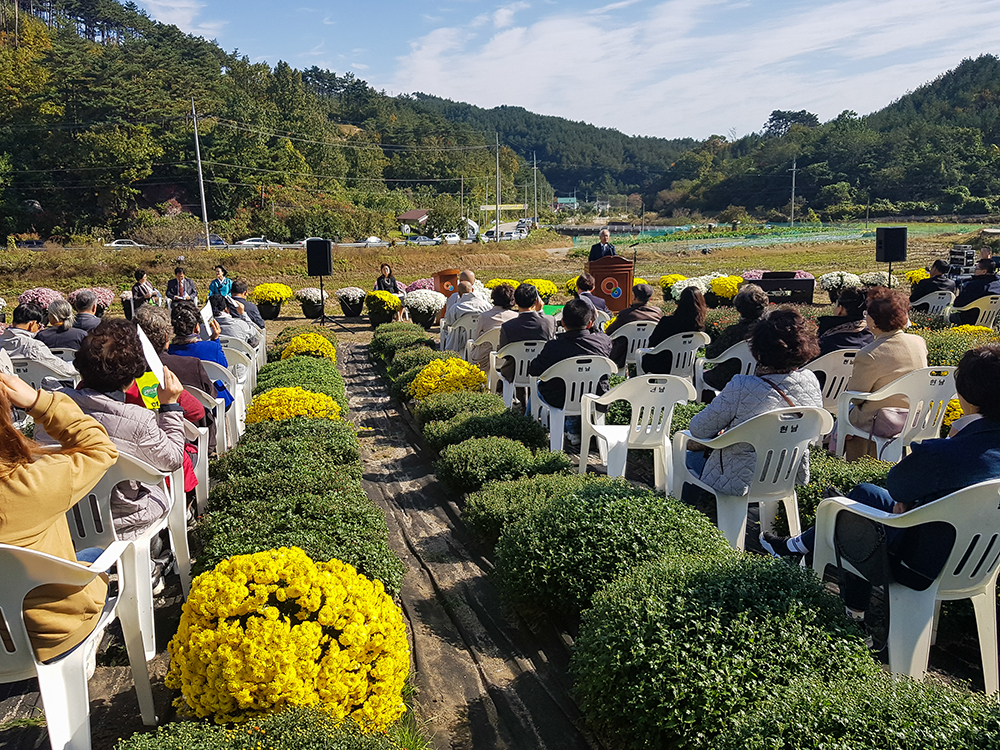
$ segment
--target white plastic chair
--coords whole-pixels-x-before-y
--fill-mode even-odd
[[[213,412],[216,432],[216,448],[220,456],[235,445],[237,438],[235,434],[229,435],[227,430],[228,424],[226,417],[224,400],[220,397],[213,397],[201,390],[192,386],[184,386],[186,390],[199,401],[205,409]]]
[[[603,331],[605,327],[611,320],[611,315],[603,310],[595,310],[595,318],[594,327],[596,330]],[[560,321],[561,319],[561,310],[560,312]]]
[[[207,507],[209,480],[208,464],[209,460],[209,442],[208,435],[209,431],[207,427],[200,427],[186,420],[184,423],[186,440],[196,445],[197,454],[193,469],[197,480],[197,485],[195,491],[197,511],[198,515],[203,514]]]
[[[889,439],[872,436],[878,456],[883,461],[897,462],[903,458],[910,443],[940,437],[940,431],[949,400],[957,395],[954,379],[955,367],[928,367],[908,373],[873,393],[843,391],[838,398],[836,455],[844,455],[847,435],[869,439],[869,431],[852,425],[848,417],[852,401],[880,401],[891,396],[906,396],[909,410],[904,428],[898,437]]]
[[[502,396],[505,404],[508,408],[512,407],[517,388],[530,389],[530,377],[527,373],[528,367],[544,346],[545,341],[531,340],[510,343],[497,351],[490,353],[490,372],[488,378],[488,385],[495,393],[495,385],[499,382],[502,387]],[[506,380],[499,371],[505,357],[511,357],[514,361],[514,376],[513,381]]]
[[[838,397],[846,388],[852,374],[855,360],[858,349],[846,349],[833,351],[821,356],[805,365],[803,369],[810,370],[816,374],[823,373],[825,377],[822,387],[823,407],[836,414]]]
[[[464,354],[465,361],[472,362],[476,347],[489,344],[492,352],[499,348],[500,326],[498,326],[482,333],[477,339],[473,340],[469,338],[466,343]]]
[[[609,377],[617,372],[617,365],[609,358],[597,356],[583,356],[566,359],[553,365],[540,375],[536,377],[529,376],[530,404],[533,417],[549,428],[550,436],[550,449],[554,451],[561,450],[563,445],[564,422],[567,416],[579,416],[582,412],[582,399],[585,394],[595,393],[602,377]],[[556,379],[561,380],[565,386],[565,398],[562,408],[548,404],[540,394],[537,384]]]
[[[256,358],[238,349],[224,348],[223,352],[229,364],[228,369],[232,372],[244,395],[244,402],[248,404],[252,399],[253,390],[256,383]]]
[[[260,367],[258,356],[258,350],[251,346],[247,342],[237,338],[220,336],[218,340],[224,351],[231,367],[233,363],[230,359],[228,352],[233,351],[239,352],[242,356],[237,358],[240,363],[244,363],[242,358],[245,357],[248,362],[247,367],[250,378],[250,389],[255,388],[257,383],[257,374]]]
[[[733,547],[742,550],[744,546],[749,503],[759,503],[760,529],[772,530],[779,501],[784,505],[791,535],[801,534],[795,483],[800,464],[807,454],[810,443],[816,442],[833,428],[833,418],[827,410],[816,407],[787,407],[761,414],[727,430],[721,435],[711,439],[693,438],[689,431],[678,431],[673,438],[673,495],[680,499],[683,483],[693,484],[710,492],[717,497],[718,526]],[[718,449],[741,443],[752,445],[755,455],[755,468],[748,494],[741,496],[724,495],[694,476],[686,465],[687,444],[692,439],[707,447]]]
[[[951,308],[950,312],[955,313],[973,310],[977,310],[979,314],[977,320],[972,324],[989,328],[995,328],[997,324],[998,315],[1000,315],[1000,295],[990,295],[978,299],[966,306],[961,308]]]
[[[36,389],[42,388],[43,379],[49,378],[66,383],[72,382],[74,388],[79,382],[81,377],[77,374],[72,377],[68,377],[54,370],[45,364],[38,361],[20,357],[11,357],[14,374]]]
[[[50,744],[53,750],[91,750],[91,739],[87,669],[88,656],[97,646],[107,626],[117,616],[122,626],[143,723],[154,727],[157,721],[146,662],[142,655],[142,646],[134,601],[134,594],[127,583],[120,580],[118,594],[107,598],[94,630],[77,646],[47,663],[39,662],[32,647],[23,618],[23,603],[26,596],[37,587],[47,585],[83,587],[118,563],[129,546],[127,542],[115,542],[107,547],[98,559],[90,565],[67,561],[38,551],[0,544],[0,575],[5,583],[0,589],[0,614],[10,639],[0,650],[0,682],[8,683],[37,677],[44,710]]]
[[[478,323],[480,313],[470,312],[462,315],[448,328],[446,345],[443,350],[452,351],[464,355],[466,351],[466,345]]]
[[[229,409],[225,411],[229,446],[234,447],[241,437],[245,429],[245,415],[247,403],[243,386],[232,372],[218,363],[201,360],[209,376],[213,381],[221,380],[234,399],[234,402]]]
[[[613,333],[609,334],[613,341],[622,338],[627,340],[626,364],[617,371],[619,375],[627,375],[628,364],[636,364],[636,350],[646,347],[649,338],[656,326],[656,321],[641,321],[628,323],[615,330]]]
[[[672,355],[670,372],[657,374],[667,374],[685,378],[693,382],[694,376],[694,365],[697,351],[711,342],[710,336],[703,332],[686,332],[677,334],[666,339],[654,347],[637,349],[635,353],[635,361],[638,375],[651,374],[646,372],[643,365],[643,358],[648,355],[658,355],[669,351]]]
[[[953,303],[956,297],[955,292],[943,291],[937,291],[924,296],[910,304],[911,309],[921,305],[928,305],[927,314],[938,316],[944,316]]]
[[[169,474],[158,471],[147,463],[120,451],[117,462],[108,469],[98,484],[65,514],[76,551],[91,547],[106,548],[118,540],[114,528],[111,506],[112,489],[120,482],[133,481],[158,487],[170,503],[166,516],[148,528],[137,538],[128,542],[129,548],[122,556],[119,572],[132,591],[138,604],[139,622],[145,656],[147,662],[156,656],[156,649],[150,555],[151,539],[165,528],[169,531],[171,548],[175,556],[184,596],[188,596],[191,580],[191,566],[187,532],[183,469],[179,468]]]
[[[653,449],[655,487],[659,492],[670,486],[671,466],[669,460],[669,432],[675,404],[694,400],[696,395],[691,381],[675,376],[654,374],[628,379],[600,397],[586,393],[582,398],[582,422],[579,473],[586,474],[591,436],[597,438],[599,455],[609,477],[624,476],[628,450],[633,449]],[[628,425],[608,425],[605,421],[605,412],[597,409],[599,405],[608,406],[619,400],[628,401],[631,407],[631,419]]]
[[[997,609],[996,587],[1000,556],[1000,479],[974,485],[902,514],[886,513],[842,497],[823,499],[818,507],[813,568],[821,578],[827,565],[836,565],[834,537],[837,516],[844,511],[896,528],[909,528],[933,522],[945,522],[956,530],[956,540],[943,570],[926,590],[919,591],[891,581],[887,592],[890,616],[888,639],[889,666],[892,671],[921,681],[926,671],[930,648],[936,634],[938,611],[942,601],[971,599],[974,606],[982,660],[986,694],[996,693],[1000,687],[998,672]],[[845,568],[857,573],[849,563],[843,561]]]
[[[756,367],[756,362],[750,350],[748,342],[742,341],[729,348],[718,357],[713,359],[701,357],[696,358],[694,370],[695,385],[699,401],[701,401],[703,392],[709,390],[718,393],[717,391],[706,384],[704,379],[705,365],[717,365],[732,359],[739,359],[741,367],[739,374],[748,375],[753,373]]]
[[[77,350],[69,348],[50,348],[50,352],[63,361],[71,363],[74,361]]]

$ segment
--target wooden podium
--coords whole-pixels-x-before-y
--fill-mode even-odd
[[[434,286],[435,291],[445,295],[446,298],[457,290],[458,279],[460,271],[457,269],[444,269],[433,274]]]
[[[595,287],[592,293],[605,300],[609,310],[613,313],[619,312],[632,304],[633,268],[633,263],[619,256],[607,256],[587,263],[586,271],[595,277]]]

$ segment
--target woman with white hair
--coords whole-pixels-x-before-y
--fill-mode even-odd
[[[50,348],[66,348],[75,350],[79,349],[83,340],[87,335],[86,331],[74,327],[74,312],[70,303],[61,299],[57,299],[48,305],[47,314],[48,326],[37,333],[35,337]]]

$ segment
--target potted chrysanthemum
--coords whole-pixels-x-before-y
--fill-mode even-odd
[[[386,291],[374,291],[367,293],[365,299],[365,305],[367,309],[370,322],[373,328],[384,323],[391,322],[402,307],[402,303],[398,296]]]
[[[361,317],[363,306],[366,295],[366,291],[357,287],[347,287],[336,290],[335,295],[342,309],[343,313],[346,317]]]
[[[438,312],[440,312],[446,303],[445,295],[432,290],[422,289],[411,292],[406,295],[404,303],[409,312],[411,320],[428,330],[433,324]]]
[[[279,283],[265,283],[257,285],[249,295],[250,299],[256,303],[262,318],[266,320],[277,320],[282,303],[293,297],[293,291],[289,286]]]
[[[820,288],[827,292],[831,303],[835,303],[839,297],[840,293],[844,288],[860,286],[862,281],[859,276],[850,272],[840,271],[836,271],[821,275],[817,280]]]
[[[328,297],[328,293],[317,288],[309,287],[297,290],[294,294],[295,298],[301,303],[304,317],[311,319],[319,318],[324,312],[325,301]]]

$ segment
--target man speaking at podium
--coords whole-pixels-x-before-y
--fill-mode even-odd
[[[615,246],[610,243],[610,233],[607,229],[603,229],[599,234],[599,242],[594,244],[591,248],[588,260],[592,262],[601,258],[616,255]]]

